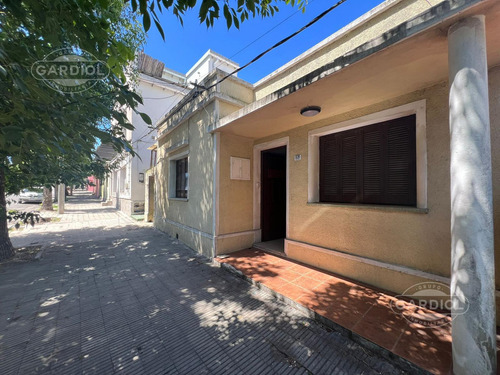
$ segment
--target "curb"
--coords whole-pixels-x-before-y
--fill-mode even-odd
[[[118,209],[116,209],[116,212],[122,217],[126,219],[127,219],[128,222],[132,224],[137,224],[137,221],[135,220],[130,216],[129,216],[120,210]]]
[[[401,357],[354,332],[323,316],[308,308],[260,283],[245,275],[233,266],[226,263],[222,263],[213,258],[212,261],[213,265],[221,268],[229,272],[246,281],[261,290],[289,306],[294,308],[310,318],[331,329],[351,339],[356,343],[390,361],[403,371],[413,374],[424,375],[432,375],[432,373]]]

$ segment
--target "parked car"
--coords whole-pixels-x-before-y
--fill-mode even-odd
[[[19,197],[19,203],[42,203],[43,199],[43,192],[38,190],[39,189],[23,189],[20,194]]]

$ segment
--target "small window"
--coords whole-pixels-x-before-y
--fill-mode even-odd
[[[374,204],[416,206],[416,115],[401,118],[363,127],[335,133],[320,137],[320,202],[367,204]]]
[[[186,156],[185,158],[179,159],[175,161],[175,198],[187,198],[188,186],[188,159]]]
[[[157,163],[157,150],[155,149],[153,150],[151,150],[150,163],[150,167],[154,167]]]

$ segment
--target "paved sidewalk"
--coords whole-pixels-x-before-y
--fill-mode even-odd
[[[89,192],[74,190],[74,196],[69,196],[65,206],[65,213],[61,215],[57,213],[57,209],[53,211],[43,211],[40,213],[41,217],[51,219],[55,218],[60,221],[50,221],[37,223],[33,228],[29,226],[18,231],[15,230],[10,233],[12,239],[17,247],[41,244],[58,244],[70,242],[78,242],[88,239],[85,230],[89,228],[94,229],[101,228],[101,232],[96,232],[96,239],[109,237],[110,233],[113,229],[122,227],[133,224],[139,224],[131,218],[111,207],[103,207],[99,199],[94,199]],[[151,225],[149,222],[141,225]]]
[[[0,374],[149,374],[349,374],[397,374],[402,373],[390,363],[365,349],[341,334],[326,329],[295,310],[270,297],[265,293],[198,256],[181,244],[162,233],[124,218],[109,207],[98,207],[95,202],[87,201],[68,206],[74,221],[63,219],[58,227],[48,224],[46,234],[39,229],[28,232],[20,232],[12,238],[15,246],[36,241],[47,246],[41,260],[29,263],[13,263],[0,265]]]
[[[370,287],[286,258],[276,256],[257,249],[241,250],[216,260],[230,265],[255,282],[263,284],[279,295],[283,296],[315,313],[336,325],[342,327],[412,363],[436,375],[452,374],[451,319],[449,315],[429,310]],[[431,317],[440,324],[423,326],[417,318],[422,317],[422,323]],[[398,306],[398,310],[394,311],[394,306]]]

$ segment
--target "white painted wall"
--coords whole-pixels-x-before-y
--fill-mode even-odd
[[[193,66],[186,74],[187,82],[188,84],[195,83],[199,83],[212,72],[217,69],[221,70],[227,73],[231,73],[232,72],[239,67],[239,65],[224,57],[210,50],[208,50]],[[235,78],[238,74],[234,74]]]
[[[131,191],[130,198],[135,201],[144,201],[145,187],[145,182],[139,182],[139,173],[144,173],[150,166],[150,151],[148,148],[154,144],[157,131],[151,129],[138,113],[132,112],[132,123],[135,128],[133,132],[131,140],[133,148],[138,156],[134,157],[128,165]],[[149,116],[154,124],[178,102],[189,91],[178,86],[170,85],[149,76],[145,76],[141,74],[139,80],[137,91],[143,98],[143,104],[137,107],[137,111],[145,113]]]

